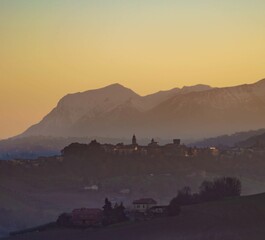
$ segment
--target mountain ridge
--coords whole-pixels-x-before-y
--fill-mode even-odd
[[[182,89],[176,88],[166,91],[162,91],[144,96],[139,95],[130,89],[116,83],[99,89],[95,89],[77,93],[69,94],[65,96],[58,102],[57,106],[38,123],[32,126],[20,135],[23,136],[36,135],[46,135],[46,132],[54,133],[60,136],[65,136],[63,132],[67,131],[65,126],[72,128],[76,125],[83,119],[97,119],[109,113],[122,108],[126,111],[126,104],[132,111],[139,115],[143,112],[151,109],[160,102],[165,100],[176,94],[181,94],[183,90],[186,93],[192,91],[202,91],[210,89],[212,88],[207,85],[198,85],[187,87],[183,87]]]
[[[166,122],[171,125],[171,130],[175,130],[177,132],[183,132],[189,129],[192,134],[199,136],[217,136],[223,134],[231,134],[238,131],[245,131],[264,127],[265,113],[265,79],[255,84],[249,84],[232,87],[220,88],[216,88],[205,91],[188,93],[184,95],[177,95],[161,103],[150,111],[151,116],[159,122]],[[198,126],[206,128],[205,135],[202,135]],[[158,123],[152,126],[154,129]],[[176,125],[182,126],[177,129]],[[186,125],[186,129],[182,127]]]
[[[207,85],[184,86],[183,88],[174,88],[170,90],[155,92],[157,93],[141,96],[130,89],[123,86],[117,83],[98,89],[94,89],[79,93],[68,94],[59,101],[56,107],[39,122],[28,129],[17,137],[38,136],[69,137],[90,137],[95,136],[113,138],[127,138],[135,133],[139,138],[152,137],[157,137],[165,139],[175,138],[190,139],[200,139],[238,132],[265,128],[265,78],[255,83],[223,88],[213,88]]]

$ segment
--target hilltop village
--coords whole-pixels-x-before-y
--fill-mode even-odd
[[[82,144],[82,151],[85,148],[96,148],[100,149],[109,154],[114,155],[124,156],[128,156],[132,155],[137,156],[160,157],[158,156],[171,157],[173,156],[178,157],[186,157],[209,156],[218,156],[220,153],[219,149],[215,147],[206,148],[188,147],[186,145],[182,144],[180,139],[173,139],[172,143],[161,145],[152,138],[150,142],[147,146],[138,145],[135,134],[132,138],[131,144],[127,145],[123,143],[119,143],[115,145],[111,144],[101,144],[94,140],[89,144],[87,145]],[[68,153],[70,149],[77,148],[81,147],[79,143],[74,143],[62,150],[62,156]]]
[[[97,140],[93,140],[88,144],[75,142],[67,146],[61,151],[61,155],[57,155],[52,157],[39,157],[35,159],[15,159],[7,161],[0,161],[0,165],[21,165],[27,167],[38,167],[49,164],[58,163],[62,163],[68,157],[74,157],[80,158],[80,153],[83,157],[86,153],[98,151],[114,159],[123,157],[130,158],[132,157],[142,159],[148,158],[164,159],[171,158],[175,159],[192,158],[206,159],[211,158],[217,158],[221,160],[231,160],[239,158],[252,159],[256,157],[263,157],[265,154],[265,143],[256,142],[250,146],[245,146],[241,147],[237,146],[228,148],[216,147],[218,146],[204,147],[188,146],[182,143],[180,139],[173,139],[171,143],[161,145],[153,139],[151,139],[149,144],[143,145],[138,144],[136,136],[134,134],[131,140],[131,144],[118,143],[116,144],[107,144],[109,143],[101,144]]]

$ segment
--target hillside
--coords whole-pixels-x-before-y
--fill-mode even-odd
[[[102,207],[104,198],[109,197],[112,201],[123,202],[127,207],[134,200],[141,197],[151,197],[155,199],[161,204],[167,204],[176,194],[178,190],[185,186],[190,186],[195,193],[202,181],[224,176],[238,177],[243,184],[242,194],[253,194],[265,191],[264,162],[264,155],[255,155],[250,158],[248,154],[235,156],[227,155],[217,157],[205,156],[201,157],[147,156],[122,156],[113,155],[91,149],[91,151],[86,148],[82,152],[83,144],[72,154],[62,157],[40,158],[36,160],[23,160],[0,161],[0,227],[2,232],[19,230],[54,221],[60,213],[69,211],[77,207]],[[94,185],[98,186],[96,190],[90,188]]]
[[[149,135],[155,128],[157,134],[171,136],[175,135],[184,136],[187,138],[194,138],[216,136],[226,133],[231,133],[255,129],[264,128],[265,110],[265,79],[254,84],[244,85],[232,87],[212,89],[207,91],[197,92],[190,93],[173,97],[165,101],[149,111],[145,120],[146,131],[149,131]]]
[[[144,222],[134,223],[117,226],[113,226],[102,230],[73,230],[69,229],[54,230],[43,232],[30,233],[5,239],[38,240],[54,239],[68,240],[73,239],[80,240],[84,239],[99,240],[121,240],[125,239],[132,240],[138,239],[151,240],[174,240],[178,239],[185,240],[235,240],[233,239],[247,240],[251,239],[260,240],[264,240],[265,231],[264,227],[265,221],[265,194],[229,199],[218,202],[205,203],[182,208],[182,212],[178,217],[166,218]]]
[[[233,147],[236,145],[238,145],[238,143],[243,142],[250,138],[258,136],[264,133],[265,133],[265,129],[258,129],[260,130],[255,130],[243,132],[239,132],[229,135],[224,135],[212,138],[209,138],[190,144],[192,146],[202,147],[206,147],[217,146],[223,148],[229,147]]]
[[[265,146],[265,133],[255,136],[249,138],[244,141],[239,141],[237,145],[240,147],[246,147],[250,148],[248,147],[264,148]]]

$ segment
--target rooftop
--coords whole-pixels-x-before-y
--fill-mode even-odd
[[[157,203],[154,199],[150,198],[144,198],[137,200],[133,201],[133,204],[157,204]]]

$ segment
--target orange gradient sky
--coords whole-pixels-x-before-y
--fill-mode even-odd
[[[265,0],[237,0],[233,1],[197,0],[180,1],[166,0],[122,0],[74,0],[0,0],[0,7],[0,114],[0,138],[10,137],[19,133],[38,121],[53,108],[61,97],[68,93],[82,91],[118,82],[142,95],[161,90],[201,83],[219,87],[255,82],[265,77]]]

